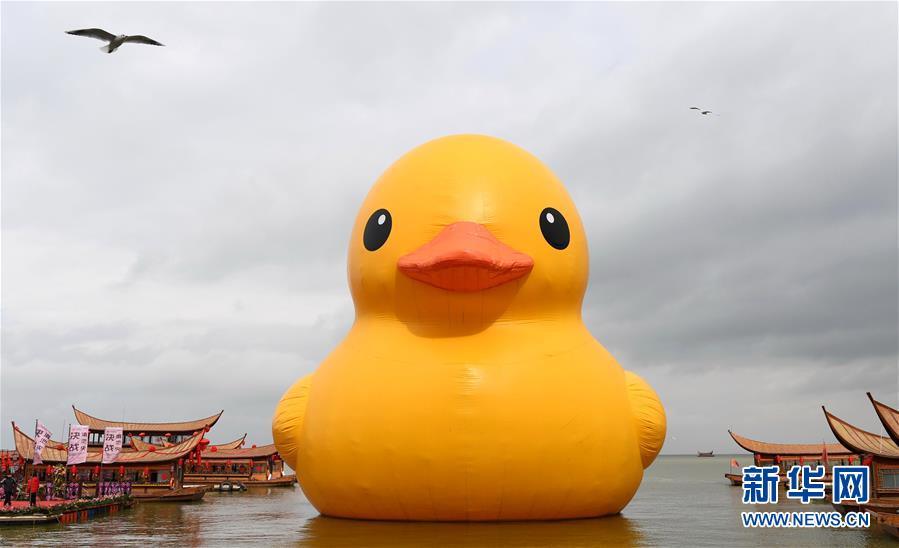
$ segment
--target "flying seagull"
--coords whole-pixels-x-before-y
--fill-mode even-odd
[[[700,111],[701,115],[716,114],[709,110],[704,110],[694,106],[695,107],[690,107],[691,110],[695,110]]]
[[[159,46],[165,45],[143,35],[136,35],[130,36],[122,34],[117,36],[102,29],[95,28],[67,31],[67,34],[89,37],[108,42],[109,43],[99,48],[108,53],[112,53],[118,49],[122,44],[129,42]]]

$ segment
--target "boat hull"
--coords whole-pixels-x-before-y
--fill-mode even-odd
[[[184,480],[185,484],[210,485],[208,486],[221,485],[223,482],[240,483],[248,487],[265,487],[282,486],[287,487],[291,486],[297,482],[296,476],[292,474],[269,480],[256,480],[244,477],[222,478],[213,478],[196,475],[185,475]]]
[[[899,511],[899,498],[895,499],[872,499],[867,503],[861,504],[851,501],[845,501],[841,503],[833,503],[832,505],[839,513],[866,511],[874,513],[891,514],[897,514]]]
[[[899,540],[899,514],[893,513],[873,512],[874,517],[874,521],[881,530]]]
[[[131,493],[132,497],[142,502],[180,502],[201,500],[209,489],[209,486],[203,485],[189,485],[178,488],[174,488],[170,489],[166,487],[161,489],[133,487]]]

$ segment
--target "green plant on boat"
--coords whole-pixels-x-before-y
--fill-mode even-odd
[[[52,467],[50,476],[53,487],[53,497],[65,497],[66,471],[66,465],[57,465]]]

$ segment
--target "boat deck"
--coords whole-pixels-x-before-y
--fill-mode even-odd
[[[46,523],[71,523],[83,521],[102,515],[112,514],[132,506],[133,501],[104,501],[88,507],[63,509],[66,506],[76,501],[56,499],[47,501],[37,501],[37,507],[40,511],[32,513],[19,513],[24,510],[32,507],[27,501],[13,501],[11,509],[16,513],[5,510],[11,507],[0,507],[0,525],[32,525]],[[54,507],[61,507],[57,513],[53,511]]]

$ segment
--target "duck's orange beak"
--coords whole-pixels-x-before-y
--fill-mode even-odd
[[[418,249],[400,258],[397,265],[404,274],[414,279],[439,288],[452,291],[471,292],[491,288],[521,277],[529,273],[534,265],[533,259],[524,253],[519,252],[497,240],[483,225],[472,222],[456,222],[446,227],[433,239]]]

